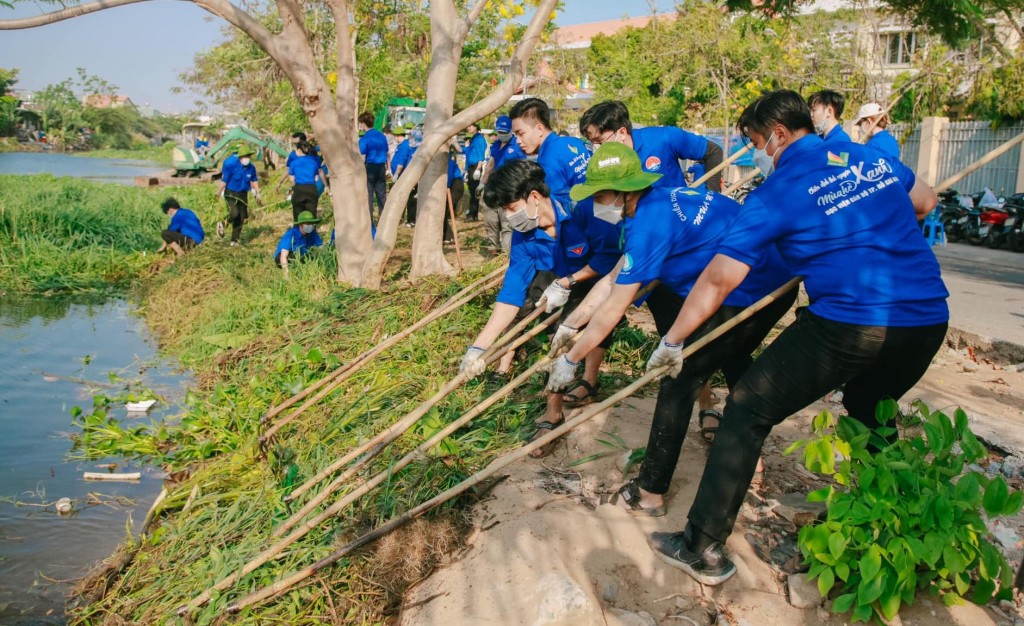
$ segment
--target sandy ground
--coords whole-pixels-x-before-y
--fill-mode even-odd
[[[740,570],[735,577],[720,587],[704,587],[657,559],[646,543],[647,532],[682,529],[706,459],[694,418],[667,500],[668,516],[657,518],[635,517],[614,505],[601,504],[624,480],[614,455],[573,467],[571,462],[611,448],[597,441],[606,431],[618,434],[630,447],[645,446],[654,397],[635,397],[601,414],[566,437],[552,455],[541,461],[524,461],[511,466],[508,475],[474,511],[474,526],[465,548],[407,594],[400,619],[401,625],[540,625],[727,624],[754,626],[761,624],[848,624],[850,615],[832,616],[823,607],[799,609],[789,603],[786,578],[759,558],[745,536],[765,537],[788,523],[761,509],[746,505],[726,548]],[[905,403],[920,397],[934,407],[963,406],[987,443],[1000,443],[1007,431],[1024,438],[1024,374],[972,359],[966,351],[943,348],[922,382],[904,398]],[[821,401],[776,428],[766,444],[767,477],[759,493],[766,498],[794,492],[803,494],[822,485],[780,451],[809,431],[809,418],[825,408],[839,409]],[[1016,606],[984,608],[969,604],[948,608],[935,598],[922,597],[916,605],[901,610],[902,624],[976,626],[1024,623]],[[1006,523],[1018,536],[1024,532],[1024,514]],[[1012,563],[1020,560],[1019,542],[1007,548]],[[993,462],[1000,462],[1005,451],[993,453]],[[1010,484],[1022,487],[1019,477]]]

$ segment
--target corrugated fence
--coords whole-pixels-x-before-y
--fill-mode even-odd
[[[993,129],[990,123],[982,121],[949,122],[942,129],[939,140],[939,163],[937,183],[960,171],[1003,143],[1024,132],[1024,124],[1018,123]],[[1016,191],[1018,170],[1021,162],[1021,146],[1018,145],[957,183],[955,187],[964,192],[974,193],[988,187],[998,195],[1013,195]],[[895,136],[901,140],[901,160],[912,167],[916,167],[920,146],[920,126],[916,127],[904,141],[902,137],[906,132],[906,124],[894,124],[890,128]]]

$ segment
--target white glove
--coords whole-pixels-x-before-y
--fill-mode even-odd
[[[574,338],[579,329],[564,325],[559,325],[554,336],[551,341],[551,348],[550,353],[558,355],[564,348],[566,352],[571,349],[574,343]]]
[[[460,373],[466,373],[470,378],[474,378],[483,373],[486,369],[486,362],[481,358],[485,351],[484,349],[474,346],[470,346],[467,351],[460,365]]]
[[[670,367],[666,373],[669,377],[674,378],[678,376],[681,371],[683,364],[682,348],[683,343],[673,344],[667,343],[663,337],[658,346],[652,354],[648,361],[646,369],[647,371],[664,366]]]
[[[563,287],[559,284],[558,280],[554,280],[543,292],[542,299],[536,302],[534,306],[539,306],[542,301],[546,301],[545,313],[551,313],[556,309],[562,307],[568,300],[570,294],[570,290]]]
[[[549,369],[549,376],[546,388],[548,391],[555,392],[564,391],[576,379],[576,373],[579,363],[570,361],[565,354],[550,362]]]

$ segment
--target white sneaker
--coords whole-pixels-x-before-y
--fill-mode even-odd
[[[239,242],[235,241],[231,241],[230,243],[230,247],[236,247],[240,245]]]
[[[225,235],[225,225],[223,221],[218,221],[216,225],[216,232],[218,237],[223,238]]]

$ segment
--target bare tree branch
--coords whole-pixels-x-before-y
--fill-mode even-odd
[[[99,1],[70,7],[32,17],[7,20],[0,20],[0,30],[11,30],[26,29],[55,23],[88,14],[111,8],[149,1],[150,0],[99,0]]]
[[[276,61],[279,65],[283,64],[274,35],[257,20],[241,8],[232,4],[227,0],[185,0],[192,2],[207,11],[224,19],[248,35]]]
[[[467,31],[472,28],[473,25],[479,17],[485,8],[489,0],[477,0],[475,4],[470,8],[464,21]]]

